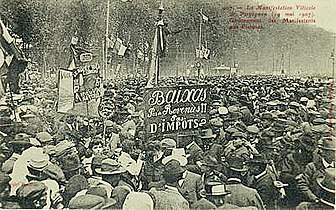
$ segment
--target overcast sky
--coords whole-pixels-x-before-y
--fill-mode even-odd
[[[299,4],[308,6],[313,5],[317,8],[314,12],[316,15],[315,19],[316,21],[316,25],[320,27],[324,28],[335,33],[336,33],[336,0],[257,0],[258,2],[276,6],[279,5],[294,5]]]

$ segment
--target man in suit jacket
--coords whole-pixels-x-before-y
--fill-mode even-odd
[[[179,193],[178,187],[178,182],[182,177],[185,170],[181,166],[178,160],[173,159],[165,163],[163,176],[165,181],[165,185],[163,190],[157,190],[153,187],[149,192],[149,193],[153,199],[154,203],[154,210],[169,210],[173,209],[180,210],[185,210],[189,209],[189,204],[187,200]]]
[[[185,139],[190,141],[184,146],[186,152],[188,163],[186,167],[189,171],[199,174],[201,174],[200,168],[198,167],[197,162],[202,160],[203,158],[204,153],[200,146],[192,139]],[[181,134],[180,136],[182,136]],[[187,138],[186,136],[185,138]]]
[[[187,170],[183,173],[183,176],[181,180],[179,180],[179,184],[177,188],[181,194],[189,203],[191,205],[200,199],[200,193],[203,188],[203,184],[202,180],[201,175],[196,174]]]
[[[243,176],[247,171],[248,169],[245,162],[238,157],[233,157],[227,160],[228,166],[228,171],[227,190],[232,193],[231,194],[231,195],[226,197],[224,201],[226,203],[235,205],[240,207],[244,207],[253,206],[263,210],[265,209],[263,202],[257,190],[248,187],[242,184],[242,180]]]
[[[266,207],[266,209],[276,209],[276,205],[277,201],[279,198],[279,194],[276,187],[274,186],[272,177],[266,169],[268,161],[266,159],[264,155],[260,154],[256,155],[254,155],[254,156],[250,161],[250,167],[247,185],[252,188],[257,190],[257,191],[261,197]]]
[[[324,137],[319,140],[318,149],[318,156],[315,157],[312,162],[307,165],[303,174],[299,175],[297,178],[299,191],[306,197],[304,201],[313,202],[317,202],[320,193],[320,189],[317,184],[316,179],[320,177],[323,177],[325,173],[325,169],[330,168],[335,168],[335,161],[336,141],[336,137]]]

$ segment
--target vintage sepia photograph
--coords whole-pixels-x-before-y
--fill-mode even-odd
[[[105,209],[128,210],[321,210],[335,209],[336,116],[335,112],[336,0],[0,0],[0,209]]]

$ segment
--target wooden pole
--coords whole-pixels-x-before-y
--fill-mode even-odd
[[[104,66],[104,72],[103,77],[105,82],[107,79],[107,72],[108,68],[107,59],[108,49],[107,45],[108,43],[109,27],[109,16],[110,10],[109,12],[110,8],[110,0],[107,0],[107,6],[106,21],[106,25],[105,42],[105,48],[104,63],[105,61]]]

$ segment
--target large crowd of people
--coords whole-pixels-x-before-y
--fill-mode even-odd
[[[141,210],[204,209],[335,209],[335,154],[336,148],[335,125],[336,121],[334,111],[335,105],[333,81],[322,78],[300,78],[285,76],[254,76],[223,76],[194,78],[190,77],[168,78],[160,80],[160,86],[209,85],[211,91],[209,103],[208,122],[205,126],[174,135],[158,135],[147,139],[145,134],[144,111],[146,104],[145,98],[147,79],[141,76],[114,79],[104,83],[104,92],[99,109],[100,117],[91,117],[57,113],[57,85],[53,79],[37,80],[24,80],[20,86],[19,94],[9,93],[0,99],[0,155],[1,209],[35,209],[39,208],[50,209],[137,209]]]

